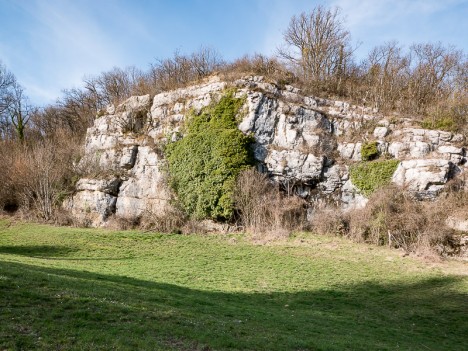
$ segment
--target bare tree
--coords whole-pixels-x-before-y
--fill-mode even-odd
[[[20,184],[20,196],[24,207],[37,211],[37,216],[47,220],[51,219],[56,208],[60,202],[60,197],[64,192],[66,188],[66,183],[65,179],[69,174],[71,166],[70,153],[67,147],[63,145],[63,140],[61,150],[58,145],[48,141],[37,143],[33,148],[21,156],[23,167],[17,170],[20,181],[16,181]]]
[[[97,114],[111,104],[118,104],[130,96],[147,94],[149,90],[148,83],[149,79],[139,70],[134,67],[130,67],[123,69],[115,67],[110,71],[104,72],[97,76],[84,78],[84,87],[64,90],[62,96],[55,105],[48,106],[33,114],[32,118],[32,122],[38,130],[39,134],[45,137],[50,137],[57,133],[69,133],[70,135],[84,137],[87,129],[92,125]]]
[[[29,103],[29,99],[27,97],[24,93],[24,89],[18,84],[13,85],[12,97],[12,101],[9,109],[10,117],[12,123],[19,139],[22,143],[24,141],[26,124],[27,125],[34,110],[34,107]]]
[[[13,84],[17,83],[16,82],[15,76],[9,71],[6,68],[0,61],[0,138],[4,139],[10,136],[11,132],[11,124],[7,112],[10,102],[10,98],[9,98]]]
[[[219,69],[225,64],[217,52],[209,48],[202,47],[199,51],[195,52],[190,55],[183,55],[176,51],[173,57],[161,60],[157,60],[157,62],[151,66],[150,75],[151,83],[155,88],[155,92],[159,92],[178,88],[207,76]]]
[[[372,49],[363,65],[365,73],[364,75],[366,95],[366,101],[369,101],[373,107],[393,109],[396,108],[398,103],[402,100],[404,92],[406,88],[409,75],[410,61],[409,56],[402,53],[402,48],[395,40],[376,47]]]
[[[333,82],[336,89],[339,89],[344,73],[345,73],[353,51],[350,44],[350,33],[344,29],[343,21],[340,17],[340,8],[329,9],[321,5],[316,7],[309,13],[302,13],[298,16],[293,16],[284,34],[285,45],[278,50],[279,56],[286,60],[306,81],[310,81],[316,85],[323,85],[323,82],[328,83]]]
[[[51,118],[55,117],[61,119],[60,123],[68,128],[72,133],[84,135],[88,127],[92,126],[97,112],[105,106],[99,99],[99,96],[94,94],[88,90],[74,88],[63,92],[64,96],[60,99],[55,107],[57,110],[52,110],[48,111]]]
[[[113,104],[116,105],[132,95],[136,89],[134,89],[140,82],[143,77],[143,73],[134,67],[129,67],[125,69],[115,67],[110,71],[101,73],[100,76],[84,78],[85,88],[96,100],[99,100],[102,105],[109,105]]]
[[[4,65],[3,65],[0,60],[0,114],[4,111],[5,111],[8,106],[7,96],[11,87],[16,81],[15,77],[12,73],[8,71]]]
[[[416,44],[410,47],[412,59],[414,66],[411,77],[409,89],[410,98],[413,102],[414,108],[417,112],[424,112],[424,110],[430,103],[435,103],[439,100],[448,98],[454,91],[455,86],[454,82],[458,68],[462,63],[463,53],[451,46],[445,47],[440,43],[434,44],[428,43],[426,44]]]
[[[468,59],[467,54],[463,56],[460,63],[457,68],[455,78],[454,80],[455,98],[468,98]]]
[[[25,129],[30,119],[33,109],[32,105],[30,104],[22,86],[17,81],[15,76],[10,72],[0,63],[0,131],[3,138],[10,136],[12,129],[22,143],[25,136]]]
[[[197,52],[192,53],[190,60],[193,69],[196,73],[197,78],[202,78],[207,76],[211,74],[225,64],[218,52],[210,48],[205,47],[201,47]]]

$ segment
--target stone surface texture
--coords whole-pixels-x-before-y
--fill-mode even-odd
[[[247,77],[227,84],[215,76],[199,84],[156,95],[152,100],[149,95],[132,97],[118,106],[109,106],[105,114],[96,118],[93,126],[88,130],[85,145],[85,155],[79,165],[91,175],[78,181],[75,194],[65,202],[75,216],[86,219],[94,226],[103,225],[111,215],[127,218],[135,218],[147,213],[162,213],[170,206],[171,194],[168,188],[163,148],[165,143],[180,139],[184,119],[189,110],[199,111],[220,97],[226,88],[236,88],[238,96],[246,96],[239,129],[254,136],[253,152],[260,168],[284,187],[311,202],[330,201],[345,208],[363,207],[367,200],[351,182],[348,169],[351,164],[361,161],[361,146],[364,141],[376,140],[381,154],[401,160],[393,178],[394,182],[423,199],[436,197],[449,179],[466,174],[466,142],[463,136],[443,131],[398,126],[391,123],[375,110],[346,103],[303,95],[299,89],[291,86],[282,87],[266,81],[261,77]]]

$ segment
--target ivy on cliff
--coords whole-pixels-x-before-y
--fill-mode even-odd
[[[236,98],[233,91],[227,91],[220,100],[203,109],[199,114],[191,113],[187,118],[186,134],[184,138],[167,145],[166,149],[170,178],[170,184],[177,195],[180,203],[188,214],[197,219],[208,218],[223,220],[231,218],[233,214],[233,193],[237,177],[240,171],[252,165],[253,159],[249,146],[253,140],[250,136],[244,135],[237,127],[238,122],[236,118],[245,101],[243,98]]]
[[[395,171],[400,161],[393,159],[391,160],[387,160],[367,162],[362,162],[355,164],[350,167],[350,177],[353,184],[366,196],[370,196],[377,189],[389,184]]]

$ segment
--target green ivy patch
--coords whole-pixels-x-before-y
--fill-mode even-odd
[[[378,142],[376,141],[370,141],[372,142],[363,143],[361,147],[361,157],[363,161],[368,161],[376,159],[379,155],[378,146]]]
[[[187,118],[187,134],[180,140],[167,145],[166,152],[169,168],[171,186],[178,196],[178,200],[187,213],[191,216],[198,219],[208,218],[217,219],[229,219],[233,213],[233,202],[232,197],[237,177],[240,171],[252,165],[253,159],[249,146],[253,140],[252,137],[244,135],[237,127],[237,117],[240,109],[245,102],[245,98],[234,98],[234,91],[228,91],[219,101],[202,110],[200,114],[191,113]]]
[[[350,169],[350,175],[352,183],[366,196],[371,195],[376,190],[390,183],[392,177],[400,161],[395,159],[389,160],[366,162],[359,163],[351,166]]]

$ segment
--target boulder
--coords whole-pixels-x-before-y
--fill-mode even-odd
[[[363,208],[367,205],[368,199],[360,193],[359,189],[356,188],[351,181],[352,180],[347,180],[343,185],[341,189],[341,196],[342,208],[346,211]]]
[[[102,179],[90,179],[84,178],[79,180],[76,186],[76,193],[68,199],[65,205],[77,219],[82,220],[88,219],[94,226],[99,225],[105,221],[110,216],[115,213],[117,200],[121,181],[119,178],[113,178],[108,180]]]
[[[446,221],[446,225],[451,228],[462,232],[468,233],[468,217],[466,216],[463,217],[459,216],[449,216]]]
[[[386,137],[389,133],[389,129],[386,127],[376,127],[374,130],[373,134],[375,138],[380,139],[382,139]]]
[[[438,159],[419,159],[417,160],[408,160],[400,162],[398,167],[393,176],[392,181],[396,184],[403,187],[417,196],[421,198],[434,198],[443,188],[446,183],[453,175],[456,167],[450,161]]]
[[[265,160],[265,163],[268,171],[279,179],[296,179],[299,181],[307,181],[320,179],[323,167],[323,158],[293,150],[271,150]]]
[[[122,155],[120,161],[120,167],[125,169],[129,169],[133,168],[135,164],[138,151],[138,145],[128,147],[124,147],[122,151]]]

